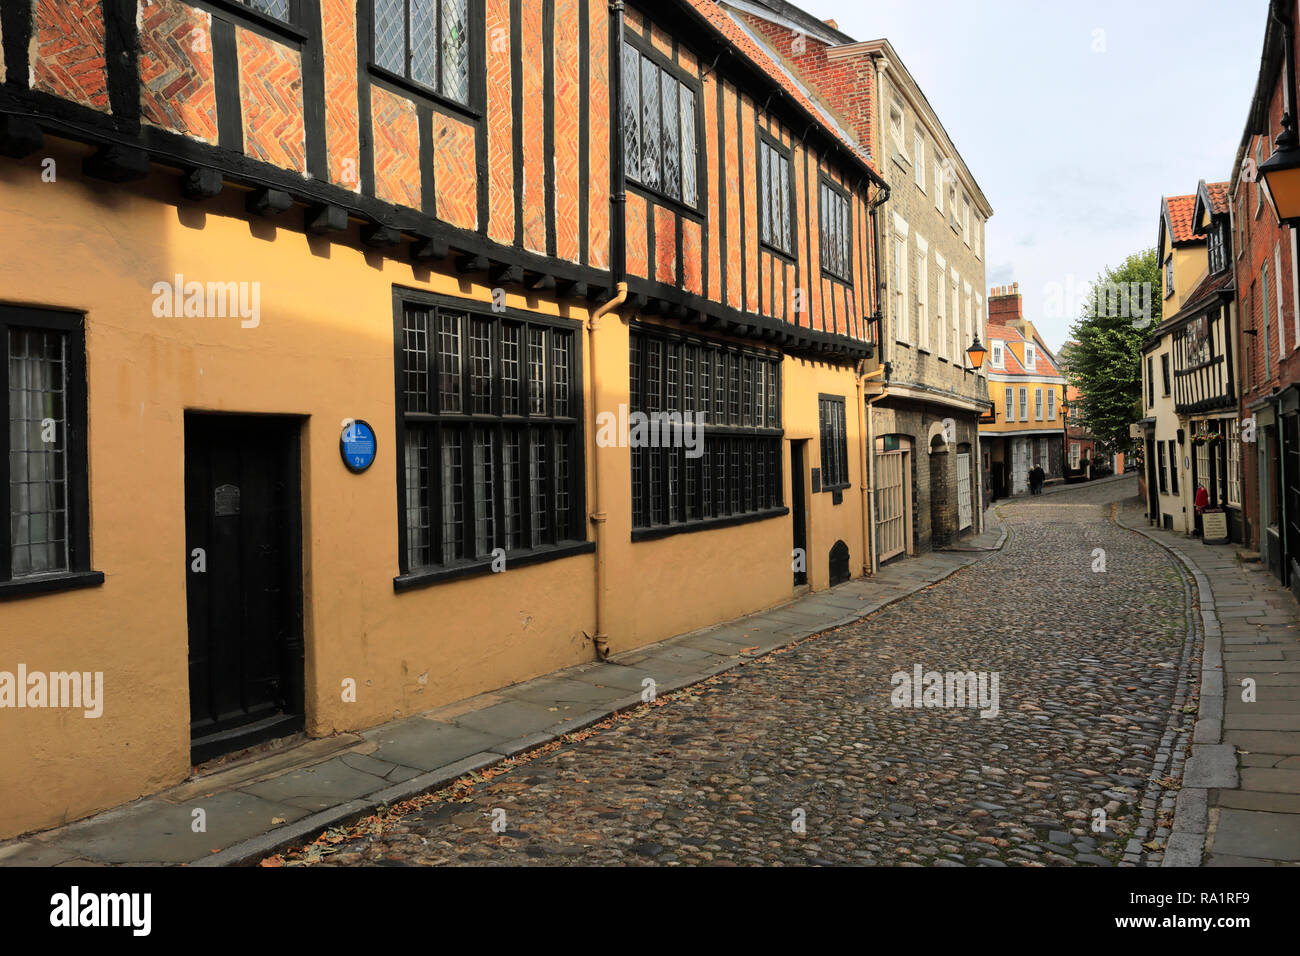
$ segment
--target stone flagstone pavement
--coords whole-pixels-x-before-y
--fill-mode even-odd
[[[1236,545],[1205,545],[1200,539],[1147,526],[1140,501],[1129,500],[1120,511],[1121,522],[1170,550],[1186,567],[1195,581],[1205,635],[1198,720],[1163,865],[1251,866],[1296,865],[1300,859],[1300,606],[1289,591],[1257,561],[1242,561]],[[1244,681],[1254,681],[1255,700],[1244,700]]]

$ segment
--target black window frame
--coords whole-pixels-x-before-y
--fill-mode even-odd
[[[1169,451],[1170,479],[1170,495],[1179,495],[1179,487],[1177,471],[1179,455],[1177,441],[1174,439],[1168,439]]]
[[[1226,224],[1222,218],[1216,217],[1209,228],[1207,239],[1209,267],[1210,274],[1219,274],[1226,270],[1231,259],[1228,247],[1228,237]]]
[[[819,262],[823,276],[839,282],[851,284],[854,266],[853,255],[853,242],[854,230],[852,197],[848,190],[837,184],[822,172],[818,178],[818,220],[820,243]],[[827,252],[833,237],[827,233],[826,194],[827,189],[845,203],[847,234],[843,237],[845,258],[845,270],[842,274],[827,266],[829,259]]]
[[[0,491],[6,500],[6,517],[0,530],[0,599],[11,596],[52,592],[99,585],[104,581],[104,573],[92,570],[88,468],[87,364],[85,346],[85,313],[55,308],[0,305],[0,391],[6,410],[6,426],[0,441]],[[9,418],[10,358],[9,332],[13,328],[59,333],[66,336],[64,412],[66,431],[64,454],[67,558],[67,569],[26,575],[16,578],[12,576],[12,518],[10,500],[11,463]]]
[[[695,135],[695,202],[688,202],[679,195],[675,196],[659,186],[645,184],[638,168],[635,174],[627,168],[627,133],[622,116],[618,121],[618,134],[624,137],[625,180],[628,187],[656,201],[686,213],[699,220],[704,217],[704,177],[707,161],[705,136],[703,83],[679,65],[666,57],[650,43],[638,35],[629,33],[624,36],[624,45],[633,50],[641,57],[648,60],[662,72],[667,72],[681,85],[689,89],[693,97]],[[637,143],[642,143],[642,111],[640,107],[640,82],[638,78]],[[679,149],[678,172],[679,186],[684,182],[681,144],[679,135]],[[662,125],[662,95],[660,95],[660,121]],[[660,163],[662,173],[662,151]]]
[[[243,0],[196,0],[193,5],[202,8],[209,8],[241,18],[247,23],[263,30],[296,42],[305,41],[309,36],[306,23],[306,0],[289,0],[290,14],[288,18],[284,19],[250,6]]]
[[[1160,494],[1169,494],[1168,490],[1166,466],[1166,451],[1164,441],[1156,441],[1156,445],[1158,464],[1158,486]]]
[[[846,396],[822,393],[818,395],[819,411],[818,415],[820,444],[821,492],[828,493],[842,490],[850,486],[846,421]]]
[[[631,538],[633,542],[769,519],[790,513],[784,502],[784,440],[782,394],[782,356],[778,353],[729,342],[709,339],[638,321],[631,323],[629,334],[629,411],[691,411],[686,395],[687,383],[692,382],[696,393],[695,412],[703,416],[703,455],[687,458],[685,448],[630,448],[629,501],[631,505]],[[651,344],[661,345],[664,390],[651,401]],[[675,402],[667,393],[673,349],[680,349],[677,373],[680,394]],[[725,476],[749,475],[748,486],[717,481],[719,468]],[[656,503],[653,473],[657,461],[661,462],[662,488]],[[759,383],[753,372],[767,365],[759,404]],[[669,490],[674,468],[679,478],[676,498]],[[694,377],[686,359],[696,354]],[[762,424],[755,424],[755,414],[762,411]]]
[[[1167,298],[1173,294],[1174,290],[1173,254],[1171,252],[1164,262],[1165,284],[1165,297]]]
[[[398,546],[399,573],[393,587],[399,592],[469,575],[493,573],[493,550],[503,548],[508,569],[594,551],[596,545],[587,537],[585,491],[586,483],[585,419],[583,410],[584,348],[581,323],[508,308],[497,310],[491,304],[394,286],[394,357]],[[430,433],[430,478],[426,508],[429,515],[429,563],[413,566],[408,534],[406,457],[407,433],[412,427]],[[443,532],[441,436],[448,426],[462,433],[461,523],[458,535],[463,556],[443,561]],[[473,464],[474,436],[479,428],[492,430],[493,541],[483,554],[477,553]],[[430,317],[424,349],[427,411],[408,411],[406,382],[408,370],[406,342],[406,309],[428,309]],[[445,312],[459,316],[459,358],[456,372],[460,411],[441,411],[442,391],[438,361],[438,316]],[[502,450],[508,433],[519,435],[519,547],[508,548]],[[539,544],[532,544],[534,511],[530,488],[533,428],[546,429],[545,536]],[[476,409],[474,357],[470,332],[475,322],[488,322],[491,344],[489,410]],[[567,528],[557,527],[555,452],[562,430],[569,440]],[[529,347],[531,330],[542,330],[545,368],[541,412],[531,409],[534,393],[529,387]],[[567,415],[556,415],[555,342],[549,329],[570,335],[567,374]],[[507,325],[518,329],[515,376],[517,412],[507,414],[502,336]]]
[[[798,259],[798,229],[796,217],[796,188],[793,152],[768,132],[760,128],[757,137],[758,178],[757,187],[760,247],[792,263]],[[788,193],[784,211],[789,233],[790,249],[775,241],[771,236],[773,223],[771,217],[772,206],[765,212],[764,208],[773,198],[772,185],[768,180],[770,173],[765,148],[774,152],[787,173],[788,179]],[[775,186],[777,199],[779,195],[779,179]],[[770,233],[765,237],[763,230],[766,224]]]
[[[1154,377],[1154,357],[1148,354],[1146,363],[1147,393],[1147,406],[1149,410],[1154,407],[1155,390]]]
[[[442,14],[441,0],[435,0],[437,19],[435,25],[436,68],[438,85],[432,86],[411,76],[410,41],[410,0],[401,0],[404,6],[403,28],[405,40],[404,71],[398,72],[377,62],[378,26],[375,5],[378,0],[360,0],[368,8],[363,11],[367,19],[369,38],[367,53],[367,67],[371,75],[403,91],[472,119],[481,120],[486,110],[480,91],[481,84],[474,79],[486,68],[483,50],[486,19],[483,0],[466,0],[467,57],[466,98],[462,101],[442,91],[441,46],[437,41]]]
[[[1163,397],[1170,397],[1171,391],[1170,353],[1166,352],[1160,355],[1161,363]]]

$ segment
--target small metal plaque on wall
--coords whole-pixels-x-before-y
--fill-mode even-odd
[[[372,428],[367,422],[360,420],[348,420],[345,424],[340,440],[340,454],[345,465],[353,474],[359,474],[365,471],[373,464],[377,449],[376,437]]]
[[[214,494],[214,504],[215,516],[219,517],[240,515],[240,502],[241,491],[239,487],[231,484],[223,484],[216,488]]]

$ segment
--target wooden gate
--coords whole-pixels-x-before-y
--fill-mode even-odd
[[[971,486],[970,452],[958,452],[957,457],[957,477],[959,532],[971,526],[973,517]]]
[[[877,553],[880,562],[906,552],[911,529],[910,500],[910,444],[904,439],[887,436],[876,441],[876,488],[875,492]]]

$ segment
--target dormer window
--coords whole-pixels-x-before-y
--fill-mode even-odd
[[[1001,340],[991,340],[990,359],[992,367],[998,369],[1005,369],[1004,344]]]
[[[1209,268],[1211,273],[1216,274],[1225,270],[1228,264],[1227,243],[1227,230],[1225,224],[1221,218],[1211,226],[1208,232],[1208,244]]]
[[[1036,364],[1036,351],[1034,345],[1027,343],[1024,346],[1024,366],[1026,371],[1034,371]]]

